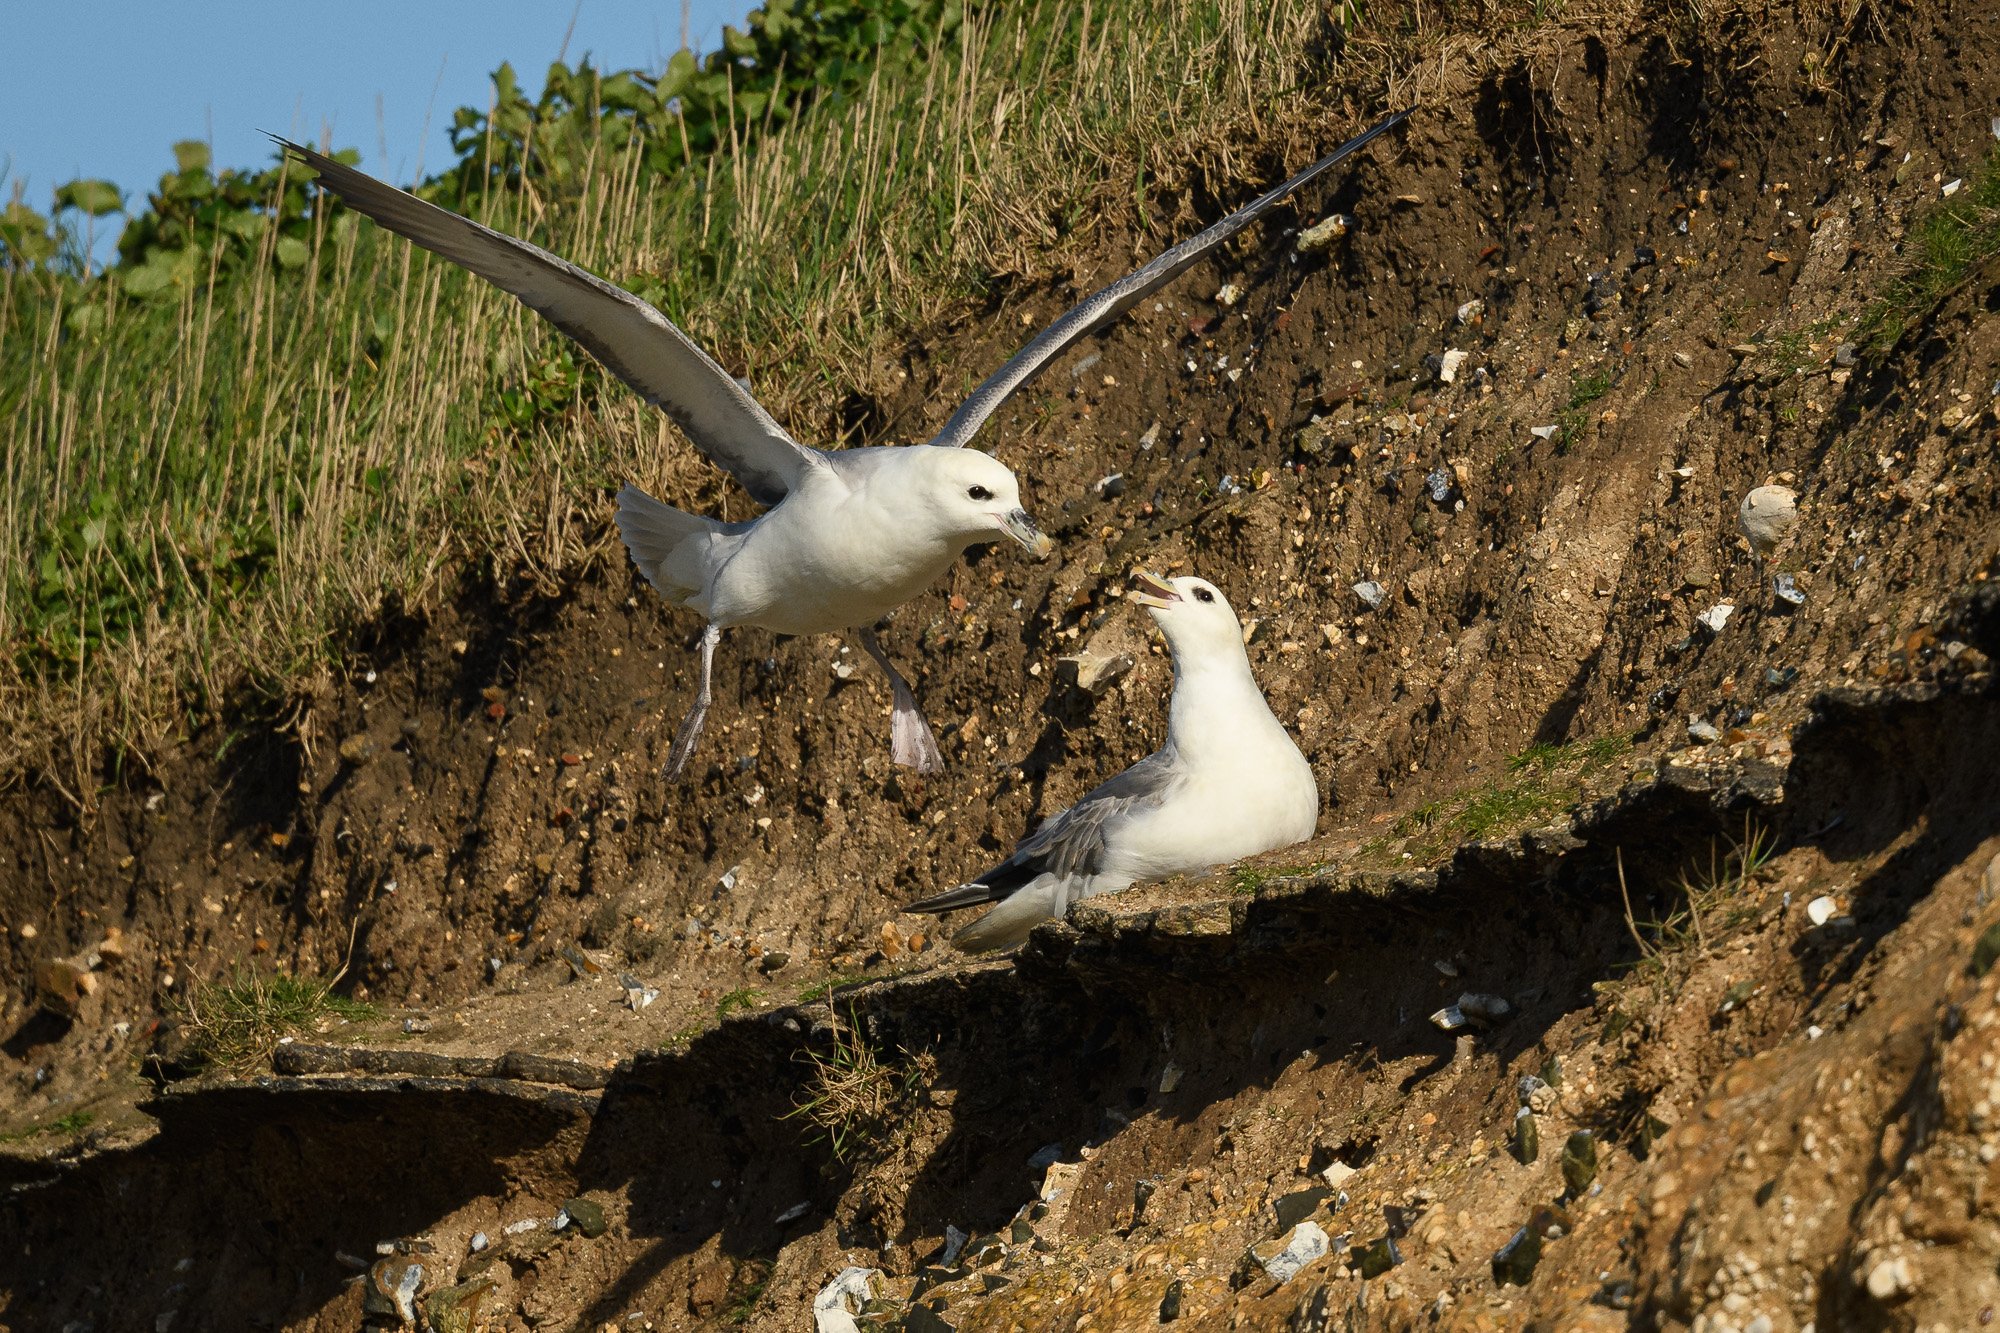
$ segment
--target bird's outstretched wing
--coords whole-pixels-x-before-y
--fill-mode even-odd
[[[968,444],[989,416],[1016,390],[1071,345],[1117,316],[1269,211],[1283,199],[1412,114],[1408,108],[1390,116],[1257,199],[1192,238],[1168,250],[1143,267],[1091,295],[1035,337],[1030,343],[975,389],[930,443],[942,447],[961,447]]]
[[[969,883],[908,905],[906,911],[939,913],[963,907],[1002,900],[1045,873],[1067,880],[1087,877],[1102,868],[1110,834],[1124,817],[1167,799],[1181,775],[1169,754],[1163,751],[1148,756],[1089,792],[1072,806],[1046,821],[1005,861]]]
[[[743,387],[654,307],[632,294],[544,250],[429,203],[312,150],[273,135],[282,148],[316,170],[321,186],[382,226],[493,283],[542,315],[678,424],[701,452],[736,478],[754,500],[769,506],[783,499],[809,469],[826,465],[824,455],[797,443]]]

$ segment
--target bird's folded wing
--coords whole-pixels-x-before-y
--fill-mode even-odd
[[[908,905],[906,911],[941,912],[1003,899],[1044,874],[1067,880],[1086,878],[1102,869],[1110,842],[1127,818],[1167,801],[1182,775],[1166,752],[1155,752],[1091,791],[1076,803],[1045,822],[1006,860],[974,881]]]
[[[824,456],[797,443],[734,378],[649,303],[546,251],[427,202],[314,151],[278,137],[277,143],[318,172],[320,184],[362,215],[504,289],[550,321],[681,426],[698,449],[737,479],[754,499],[767,506],[780,502],[810,468],[826,465]]]
[[[988,417],[1019,387],[1070,346],[1136,303],[1269,211],[1284,198],[1407,117],[1410,109],[1390,116],[1257,199],[1192,238],[1169,249],[1148,264],[1091,295],[1035,337],[1030,343],[974,390],[930,444],[946,447],[961,447],[969,443]]]

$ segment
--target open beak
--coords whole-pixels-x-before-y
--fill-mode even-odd
[[[1053,540],[1040,531],[1033,519],[1022,508],[1017,508],[998,517],[1003,531],[1023,546],[1036,559],[1046,558],[1054,548]]]
[[[1149,608],[1164,608],[1181,601],[1180,594],[1159,577],[1143,570],[1133,571],[1131,586],[1127,595],[1127,600]]]

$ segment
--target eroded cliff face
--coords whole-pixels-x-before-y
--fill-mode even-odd
[[[887,688],[836,640],[733,635],[696,777],[669,789],[655,776],[692,683],[690,633],[615,561],[548,599],[474,588],[440,617],[384,625],[352,649],[356,672],[279,733],[189,747],[79,820],[58,794],[8,796],[5,965],[7,1216],[25,1248],[0,1274],[13,1327],[343,1327],[394,1317],[399,1282],[435,1327],[796,1327],[848,1266],[863,1326],[911,1328],[1695,1326],[1710,1329],[1977,1326],[2000,1301],[1991,1172],[2000,709],[1993,687],[1998,269],[1985,259],[1896,336],[1872,337],[1922,218],[1962,210],[1991,149],[1993,11],[1865,8],[1854,15],[1606,13],[1485,44],[1444,41],[1402,90],[1422,107],[1403,136],[1301,201],[1296,226],[1347,214],[1344,239],[1306,254],[1274,223],[1055,365],[995,420],[989,447],[1021,471],[1063,554],[1045,567],[979,551],[891,625],[952,768],[926,783],[887,766]],[[1135,563],[1210,577],[1254,623],[1252,664],[1330,793],[1317,840],[1212,878],[1093,900],[1001,962],[958,960],[899,905],[981,869],[1028,827],[1154,746],[1163,728],[1168,662],[1112,589]],[[324,1021],[255,1067],[184,1077],[185,990],[242,963],[332,973],[375,1014]],[[863,414],[898,439],[940,424],[958,381],[1159,241],[1106,242],[1095,269],[914,341]],[[1186,232],[1343,130],[1278,111],[1234,179],[1180,203]],[[1743,493],[1773,482],[1799,493],[1799,523],[1759,581],[1735,524]],[[78,960],[98,984],[69,1019],[36,1010],[37,968]],[[1122,652],[1135,665],[1095,691],[1083,674]]]

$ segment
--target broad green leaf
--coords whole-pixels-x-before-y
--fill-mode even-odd
[[[575,102],[581,101],[588,90],[590,81],[587,65],[581,67],[574,73],[560,61],[551,62],[545,75],[542,102],[547,105],[559,97]]]
[[[519,97],[516,75],[511,63],[503,62],[492,76],[495,92],[497,106],[504,107],[516,101]]]
[[[183,172],[205,171],[211,163],[211,153],[207,144],[199,140],[182,140],[173,144],[173,150],[179,170]]]
[[[122,268],[118,271],[121,283],[127,294],[140,298],[147,298],[158,294],[170,284],[172,276],[169,266],[148,261],[143,265]]]
[[[663,103],[684,95],[699,71],[699,66],[692,52],[683,47],[671,56],[656,86],[656,94]]]
[[[305,266],[310,256],[310,250],[305,242],[295,237],[286,236],[279,239],[276,244],[275,253],[278,264],[287,269],[295,269]]]
[[[65,326],[73,336],[86,337],[103,330],[105,318],[103,306],[96,304],[86,304],[73,307],[65,317]]]
[[[220,228],[230,234],[246,241],[254,241],[261,237],[270,224],[271,219],[267,215],[246,209],[225,213],[219,224]]]
[[[643,106],[646,98],[645,90],[630,71],[624,71],[604,80],[599,87],[599,100],[604,106],[630,110]]]
[[[120,210],[123,206],[122,194],[114,183],[100,179],[77,179],[58,187],[56,194],[56,207],[61,208],[77,208],[93,217],[103,216]]]

